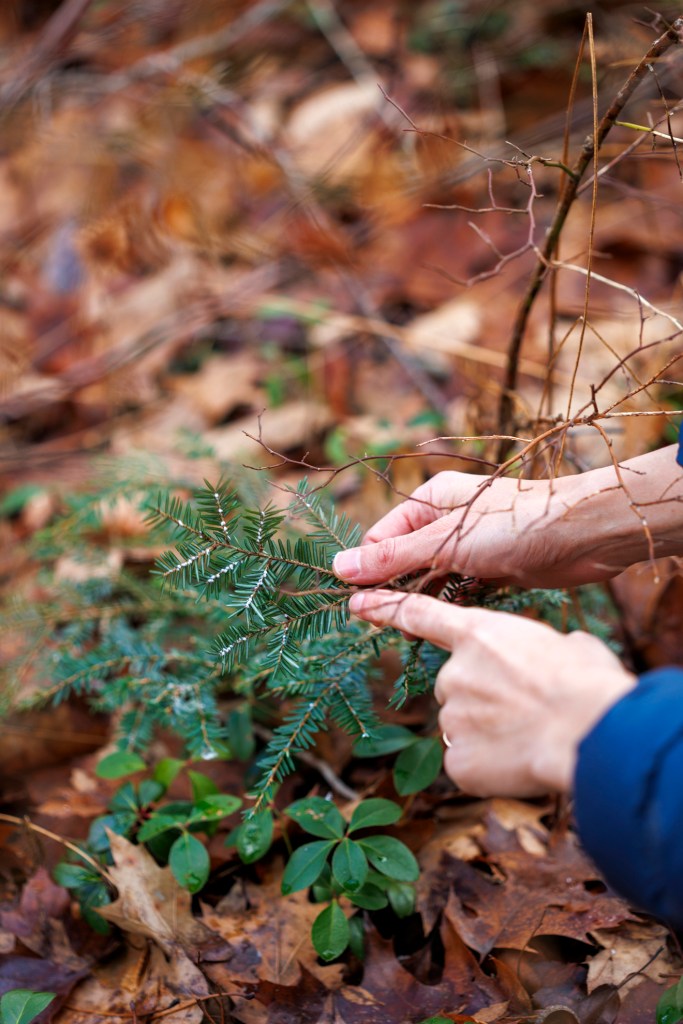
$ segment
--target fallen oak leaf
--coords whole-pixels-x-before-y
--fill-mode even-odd
[[[536,856],[519,846],[512,834],[505,838],[504,849],[500,848],[500,836],[496,836],[497,851],[488,857],[489,874],[474,865],[451,858],[447,868],[452,887],[445,913],[468,946],[484,956],[495,948],[525,949],[533,938],[540,936],[562,936],[590,944],[590,933],[597,928],[612,928],[636,919],[623,900],[606,890],[593,866],[580,849],[574,835],[569,833],[543,856]]]
[[[118,893],[118,898],[110,904],[96,908],[100,915],[126,932],[152,938],[169,956],[178,946],[196,956],[206,946],[212,947],[221,943],[219,937],[191,913],[191,893],[181,888],[168,867],[161,868],[143,846],[133,845],[123,837],[107,830],[114,862],[107,872]]]
[[[671,978],[680,975],[682,967],[680,958],[673,956],[667,946],[668,929],[654,922],[626,922],[617,930],[597,929],[591,933],[595,941],[604,948],[588,960],[587,990],[590,995],[600,985],[613,985],[619,988],[622,998],[630,990],[647,978],[660,985],[669,984]]]

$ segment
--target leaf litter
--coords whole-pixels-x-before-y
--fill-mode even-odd
[[[267,405],[263,437],[279,450],[328,456],[331,443],[367,448],[380,436],[388,448],[411,451],[435,433],[425,375],[437,384],[436,418],[445,433],[471,433],[473,408],[486,414],[492,369],[505,363],[500,322],[512,319],[519,294],[518,271],[512,264],[462,297],[452,282],[487,273],[493,249],[461,219],[424,203],[481,205],[464,142],[490,146],[501,139],[499,103],[481,80],[455,95],[443,62],[459,31],[437,4],[416,5],[410,46],[394,0],[343,5],[348,32],[319,33],[311,19],[278,6],[228,53],[227,89],[211,57],[180,62],[178,74],[155,62],[163,51],[226,28],[222,5],[147,2],[132,5],[93,4],[81,29],[65,41],[66,63],[44,68],[45,93],[8,108],[8,146],[0,156],[0,237],[3,247],[3,321],[0,332],[2,443],[10,486],[43,486],[46,460],[62,493],[88,476],[87,450],[103,448],[125,458],[142,448],[171,468],[201,479],[203,464],[177,456],[179,437],[236,461],[255,452],[256,417]],[[217,838],[210,845],[214,878],[199,905],[141,848],[113,835],[115,900],[100,912],[116,927],[113,938],[94,938],[64,890],[49,879],[56,853],[28,833],[0,832],[0,992],[29,987],[58,994],[39,1021],[73,1022],[233,1020],[247,1024],[416,1022],[431,1015],[460,1023],[538,1019],[550,1024],[650,1024],[658,996],[681,972],[681,957],[669,933],[610,893],[580,850],[562,815],[546,802],[468,800],[442,787],[429,805],[418,795],[407,830],[421,865],[416,915],[398,922],[383,912],[364,918],[366,960],[321,965],[309,942],[310,927],[320,908],[301,893],[282,899],[279,852],[246,871]],[[75,705],[5,723],[2,794],[11,810],[82,839],[103,795],[74,783],[106,740],[106,727]],[[676,264],[680,232],[666,212],[678,193],[652,160],[638,172],[659,199],[643,215],[640,194],[626,193],[599,213],[595,243],[658,302]],[[548,39],[548,14],[526,2],[517,5],[515,27],[488,28],[477,38],[488,67],[498,62],[514,130],[533,133],[570,80],[559,63],[507,63],[522,37]],[[649,665],[680,659],[681,594],[674,576],[658,589],[635,573],[617,582],[617,595],[632,644]],[[608,371],[637,335],[652,340],[653,323],[628,315],[607,288],[586,345],[591,377]],[[16,544],[50,521],[56,499],[42,491],[0,523],[7,570],[31,591],[37,583],[16,559]],[[0,40],[18,62],[41,38],[40,4],[24,4],[20,30],[9,8],[0,12]],[[112,561],[134,563],[141,525],[123,509],[104,526],[112,535]],[[527,344],[523,401],[534,401],[545,369],[544,328],[533,324]],[[359,518],[376,519],[391,501],[369,480],[351,488]],[[505,214],[494,214],[488,236],[496,247],[516,248],[526,236]],[[629,421],[614,442],[632,454],[657,440],[653,424],[636,435]],[[613,63],[632,57],[631,30],[617,19],[611,38]],[[588,213],[582,208],[568,225],[567,251],[583,251]],[[378,81],[432,133],[416,135],[394,107],[383,102]],[[566,310],[581,304],[583,281],[577,274],[560,294]],[[325,739],[336,772],[349,767],[350,752]],[[375,795],[385,781],[358,768],[356,781]],[[90,73],[93,96],[72,86],[79,67]],[[401,463],[409,491],[424,475]],[[425,473],[451,465],[429,456]],[[500,187],[514,195],[514,171]],[[66,98],[51,106],[52,86]]]

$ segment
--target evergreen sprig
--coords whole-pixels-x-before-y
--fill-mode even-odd
[[[71,543],[86,565],[82,582],[61,582],[52,605],[24,608],[26,620],[41,638],[37,659],[48,682],[30,702],[58,702],[73,694],[86,696],[94,708],[117,715],[121,749],[144,752],[159,727],[181,735],[191,757],[231,756],[242,748],[241,738],[230,733],[236,713],[267,720],[272,737],[259,758],[253,791],[256,813],[270,800],[276,787],[294,767],[296,755],[310,748],[331,723],[363,741],[373,738],[380,724],[372,699],[379,653],[389,645],[399,648],[405,664],[391,703],[397,705],[431,687],[446,654],[424,641],[406,642],[396,631],[348,621],[349,586],[336,577],[331,567],[335,553],[360,542],[360,529],[303,481],[290,495],[287,509],[245,501],[239,489],[226,482],[206,483],[190,502],[173,493],[145,497],[139,484],[135,494],[146,504],[148,524],[173,545],[157,557],[152,577],[129,571],[109,574],[86,570],[99,559],[97,514],[82,503],[69,512],[69,524],[60,523],[40,541],[44,553]],[[511,607],[527,599],[490,589],[456,575],[434,584],[415,575],[396,582],[398,590],[423,587],[449,601]],[[541,600],[552,605],[554,596],[545,592]]]

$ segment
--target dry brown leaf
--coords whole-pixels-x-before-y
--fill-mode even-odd
[[[261,408],[264,403],[264,392],[256,383],[259,371],[258,361],[253,354],[247,352],[241,355],[235,354],[229,357],[217,356],[208,358],[197,373],[181,375],[169,378],[168,383],[172,390],[184,396],[202,414],[209,425],[218,423],[237,406],[253,405]]]
[[[267,410],[262,419],[263,441],[277,451],[284,452],[301,445],[306,446],[322,431],[333,423],[334,418],[328,406],[318,402],[301,400],[288,403],[280,407]],[[257,462],[265,455],[252,438],[258,435],[259,426],[255,416],[249,415],[225,427],[215,428],[203,434],[204,439],[215,451],[218,458],[224,460],[233,460],[239,457],[251,457]],[[272,456],[265,456],[272,462]]]
[[[111,1024],[112,1014],[120,1013],[122,1018],[130,1019],[132,1007],[139,1019],[177,1005],[178,1010],[163,1017],[164,1024],[199,1024],[204,1018],[203,1003],[195,1003],[194,998],[209,995],[208,980],[181,950],[175,950],[166,957],[160,948],[145,942],[140,946],[127,945],[124,954],[99,967],[72,992],[68,1003],[55,1018],[55,1024],[82,1024],[86,1020],[91,1024]]]
[[[596,955],[588,959],[587,990],[589,994],[597,987],[603,985],[618,986],[622,996],[648,978],[661,985],[681,973],[681,961],[670,953],[667,944],[668,930],[655,922],[626,922],[617,930],[597,929],[590,934],[604,948]]]
[[[341,983],[342,969],[341,965],[321,966],[310,939],[311,925],[321,910],[320,906],[310,902],[306,892],[297,892],[285,898],[281,895],[279,875],[256,886],[248,882],[238,883],[213,911],[205,911],[204,920],[209,928],[229,943],[235,952],[226,963],[206,965],[211,977],[228,988],[233,983],[261,980],[288,986],[298,982],[302,966],[329,988],[337,987]]]
[[[100,915],[126,932],[151,938],[169,955],[178,946],[196,952],[197,948],[215,940],[216,936],[208,927],[191,914],[191,895],[178,884],[168,867],[160,868],[143,846],[133,845],[125,838],[107,830],[115,865],[107,870],[118,892],[118,897],[114,902],[98,909]]]
[[[339,181],[356,175],[365,170],[370,160],[375,143],[372,125],[377,112],[385,101],[378,87],[377,78],[358,82],[350,82],[326,88],[309,96],[295,107],[286,126],[285,138],[297,167],[302,173],[312,176],[324,173],[329,181]]]

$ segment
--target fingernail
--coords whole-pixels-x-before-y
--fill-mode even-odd
[[[364,604],[364,594],[360,592],[356,592],[351,597],[349,601],[349,607],[350,611],[357,614],[361,612]]]
[[[350,549],[344,551],[338,552],[333,561],[333,572],[342,579],[351,580],[361,573],[361,557],[359,549]]]

